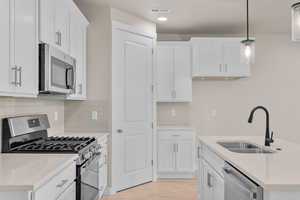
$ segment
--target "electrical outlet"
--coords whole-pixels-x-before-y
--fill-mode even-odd
[[[96,111],[92,111],[91,114],[91,119],[94,120],[98,120],[98,112]]]
[[[171,111],[171,115],[172,117],[176,117],[176,109],[172,108]]]
[[[217,110],[216,109],[212,109],[214,110],[211,110],[211,117],[214,118],[215,118],[217,114]]]
[[[54,121],[58,121],[58,112],[56,110],[54,113]]]

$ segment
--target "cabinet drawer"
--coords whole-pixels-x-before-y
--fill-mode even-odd
[[[76,176],[76,168],[75,163],[72,163],[72,164],[63,170],[35,192],[35,200],[53,200],[57,199],[59,195],[63,193],[74,181]]]
[[[187,140],[193,140],[193,134],[194,136],[193,132],[189,131],[181,131],[175,130],[177,131],[173,131],[169,130],[171,131],[159,131],[158,134],[159,132],[158,138],[160,139],[164,139],[168,140],[170,139]]]
[[[202,152],[203,158],[218,172],[223,178],[222,168],[223,170],[224,164],[224,160],[222,159],[209,149],[206,145],[202,145]]]

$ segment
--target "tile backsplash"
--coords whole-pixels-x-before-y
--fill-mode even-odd
[[[51,128],[49,130],[49,135],[53,135],[64,131],[64,101],[58,100],[51,100],[24,98],[16,98],[4,97],[0,97],[0,117],[1,119],[6,117],[15,116],[35,114],[47,114],[49,118]],[[2,135],[1,132],[3,128],[0,128],[0,136]],[[2,119],[0,122],[1,127],[2,127]],[[1,137],[0,139],[0,148],[1,146]],[[55,120],[55,115],[57,117]]]

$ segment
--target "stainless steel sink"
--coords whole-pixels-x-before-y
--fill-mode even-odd
[[[239,153],[249,153],[247,154],[254,153],[263,153],[261,154],[275,153],[275,151],[267,149],[257,146],[257,145],[245,142],[218,142],[218,144],[230,151],[232,152]]]

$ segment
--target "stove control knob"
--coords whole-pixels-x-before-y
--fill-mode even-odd
[[[86,159],[86,160],[91,158],[91,153],[89,152],[85,154],[84,155],[84,159]]]

